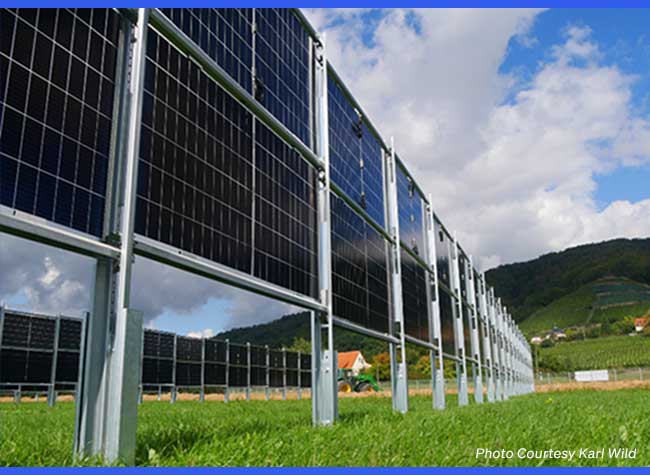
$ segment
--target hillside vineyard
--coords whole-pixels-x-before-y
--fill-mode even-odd
[[[334,325],[389,343],[393,408],[399,412],[409,411],[405,344],[418,345],[430,351],[434,408],[445,408],[443,369],[445,359],[456,365],[459,404],[468,404],[471,385],[476,402],[500,400],[534,390],[530,347],[482,273],[474,268],[471,257],[434,213],[432,199],[423,192],[398,155],[393,139],[384,140],[327,59],[325,37],[316,32],[298,9],[6,9],[1,11],[0,90],[2,183],[0,189],[0,230],[97,259],[93,301],[81,339],[75,450],[84,455],[102,455],[107,462],[134,460],[140,363],[143,341],[142,314],[129,303],[131,267],[135,255],[308,309],[312,325],[311,392],[314,425],[333,424],[338,416]],[[33,351],[30,342],[13,342],[2,354],[3,361]]]

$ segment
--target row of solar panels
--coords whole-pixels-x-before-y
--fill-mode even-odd
[[[311,387],[311,355],[253,345],[242,345],[214,339],[200,339],[181,336],[171,333],[145,329],[143,337],[142,373],[141,382],[143,386],[217,386],[240,387],[254,386],[285,387]],[[79,360],[82,331],[82,320],[65,317],[52,317],[5,310],[0,325],[0,384],[73,384],[78,380]]]
[[[303,157],[240,104],[201,67],[150,25],[147,42],[135,223],[136,233],[311,297],[317,298],[316,170]],[[0,44],[0,113],[3,119],[0,134],[0,154],[3,168],[0,203],[97,236],[102,236],[111,130],[115,125],[113,99],[119,87],[119,39],[125,21],[115,9],[4,9],[0,14],[3,34],[8,39]],[[337,192],[332,194],[331,223],[333,308],[336,316],[380,332],[390,331],[388,243],[375,227],[386,229],[385,145],[331,67],[328,76],[328,111],[331,179],[348,199],[364,209],[370,220],[353,210]],[[308,147],[313,148],[314,41],[299,14],[289,9],[162,9],[165,16]],[[425,197],[402,165],[397,167],[398,209],[402,255],[402,282],[406,333],[429,342],[431,334],[427,268],[419,258],[425,255]],[[444,324],[457,311],[457,297],[452,280],[451,257],[456,251],[451,236],[436,218],[435,235],[444,347],[453,345],[452,327]]]

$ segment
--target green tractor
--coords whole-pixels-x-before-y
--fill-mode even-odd
[[[376,392],[381,391],[381,389],[374,377],[366,374],[360,374],[356,376],[352,376],[351,372],[340,369],[338,371],[338,391],[343,393],[360,392]]]

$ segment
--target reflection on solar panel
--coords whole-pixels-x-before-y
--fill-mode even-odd
[[[155,32],[150,31],[145,87],[136,224],[136,232],[304,294],[313,296],[316,292],[316,247],[315,171],[290,147],[259,122],[254,125],[250,114],[191,61],[183,56]],[[178,63],[178,78],[167,73],[170,63]]]
[[[113,115],[113,100],[115,89],[119,19],[114,10],[100,9],[67,10],[63,9],[14,10],[2,9],[0,13],[0,30],[2,34],[0,45],[0,155],[2,170],[0,177],[0,204],[23,211],[99,237],[102,233]]]
[[[387,268],[386,245],[382,236],[350,208],[342,199],[331,195],[332,267],[333,312],[337,316],[372,329],[384,332],[388,331],[389,318],[388,305]]]
[[[451,240],[437,219],[434,223],[435,246],[437,261],[437,267],[438,281],[442,283],[449,288],[451,285],[450,262],[450,251]]]
[[[380,226],[384,227],[384,188],[382,148],[380,144],[362,120],[354,107],[347,99],[340,85],[330,76],[328,80],[329,141],[330,147],[330,170],[332,182],[339,186],[345,194],[362,207]]]
[[[441,328],[442,344],[443,352],[449,355],[455,355],[455,348],[454,325],[455,312],[454,308],[455,304],[454,299],[442,289],[440,289],[439,298],[440,318]]]
[[[424,249],[424,235],[422,198],[411,178],[399,166],[396,167],[397,179],[398,210],[399,216],[400,240],[418,255],[423,255]]]
[[[427,297],[427,271],[407,252],[401,249],[401,271],[403,302],[403,309],[405,328],[407,334],[424,341],[429,341],[429,323]]]
[[[253,54],[252,50],[253,34],[253,9],[217,8],[165,8],[160,11],[166,16],[204,51],[211,58],[220,66],[248,92],[252,94],[252,72]],[[178,73],[178,63],[172,63],[170,72],[173,77]]]
[[[255,23],[256,27],[255,44],[255,96],[266,108],[304,143],[309,146],[310,142],[310,123],[309,36],[294,13],[288,8],[276,8],[272,9],[255,9]]]

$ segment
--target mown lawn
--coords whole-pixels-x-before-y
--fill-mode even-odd
[[[139,411],[137,465],[188,466],[206,465],[211,466],[360,466],[547,465],[650,465],[650,418],[648,414],[649,391],[641,390],[623,390],[609,392],[579,391],[568,393],[533,394],[494,404],[476,405],[460,408],[451,400],[447,411],[432,411],[430,399],[424,396],[412,397],[410,411],[405,415],[392,413],[390,398],[340,399],[340,421],[333,427],[312,428],[310,420],[311,410],[310,401],[237,401],[226,404],[218,402],[144,402]],[[70,465],[74,411],[73,403],[60,403],[52,410],[42,403],[0,404],[0,465]],[[560,461],[554,460],[476,460],[475,454],[478,447],[494,449],[567,449],[620,447],[637,448],[637,456],[634,460],[610,459]],[[81,464],[94,464],[89,459]]]

